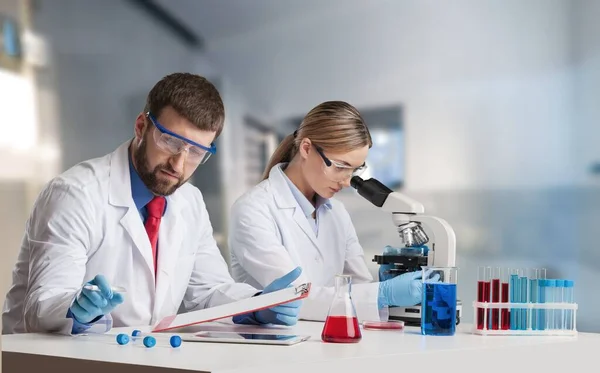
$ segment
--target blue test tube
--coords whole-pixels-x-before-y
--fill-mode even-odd
[[[550,280],[546,280],[546,303],[555,303],[555,296],[556,280],[552,279],[548,279]],[[555,313],[555,309],[548,309],[546,316],[546,329],[551,330],[555,329],[554,317]]]
[[[526,274],[528,270],[522,271],[522,275],[519,279],[520,287],[520,303],[528,303],[528,278]],[[523,307],[520,311],[519,330],[527,330],[528,326],[528,309]]]
[[[574,303],[574,281],[570,280],[564,280],[564,292],[563,296],[564,302],[571,304]],[[574,310],[566,310],[565,329],[570,330],[574,329]]]
[[[521,273],[521,277],[519,280],[521,284],[521,303],[529,303],[531,300],[531,296],[529,279],[535,278],[536,274],[536,270],[532,268],[527,268]],[[527,330],[531,329],[531,313],[529,308],[521,308],[521,319],[520,330]]]
[[[529,303],[538,303],[538,283],[539,269],[535,269],[532,278],[530,278],[529,295]],[[536,331],[538,327],[537,322],[538,311],[532,309],[530,316],[531,320],[529,328]]]
[[[547,279],[538,279],[538,303],[546,303],[546,289]],[[537,326],[537,330],[546,330],[546,309],[539,309],[538,311]]]
[[[564,280],[556,279],[555,298],[555,303],[564,303]],[[565,309],[557,309],[555,313],[555,323],[556,329],[563,330],[565,329],[564,323],[565,317]]]
[[[509,289],[510,297],[510,303],[517,303],[520,299],[520,284],[518,279],[519,275],[518,274],[518,270],[512,269],[510,276],[510,291]],[[519,310],[515,308],[511,308],[510,317],[510,330],[518,330],[518,327],[520,318],[520,314]]]
[[[542,309],[538,309],[536,313],[537,313],[536,321],[537,323],[537,330],[544,330],[545,326],[545,320],[544,316],[546,311]],[[538,302],[540,302],[540,297],[542,296],[540,293],[540,281],[542,280],[546,280],[546,270],[545,268],[541,268],[537,270],[538,286]],[[545,296],[544,299],[545,301]]]

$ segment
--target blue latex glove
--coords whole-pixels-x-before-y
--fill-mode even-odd
[[[380,282],[378,301],[380,308],[384,306],[399,306],[403,307],[416,305],[420,303],[422,299],[422,292],[423,288],[422,283],[422,271],[415,271],[402,274],[386,281]],[[432,282],[437,282],[439,279],[439,274],[436,274],[429,279]],[[428,273],[425,273],[426,277],[428,277]]]
[[[296,300],[291,302],[273,307],[268,309],[257,311],[254,314],[255,320],[262,324],[275,324],[291,326],[297,323],[299,310],[302,303],[301,300]],[[297,267],[287,274],[275,280],[265,288],[262,293],[264,294],[290,287],[293,282],[299,277],[302,272],[301,267]]]
[[[90,290],[82,288],[69,310],[76,320],[81,323],[89,323],[102,316],[110,313],[117,306],[124,301],[123,296],[119,293],[113,293],[110,285],[103,275],[98,275],[86,284],[97,285],[100,291]]]

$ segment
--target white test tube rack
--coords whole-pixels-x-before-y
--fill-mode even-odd
[[[474,311],[474,315],[477,319],[478,312],[476,311],[483,309],[483,328],[479,330],[476,319],[473,325],[473,333],[478,335],[491,336],[501,335],[508,336],[577,336],[576,321],[576,315],[578,307],[578,303],[510,303],[478,302],[473,302]],[[501,329],[502,325],[502,309],[507,309],[510,311],[527,309],[527,325],[525,330],[521,329]],[[544,326],[542,330],[532,328],[532,321],[534,312],[531,310],[545,310],[544,318],[555,317],[550,315],[548,311],[557,311],[561,312],[561,317],[560,328]],[[489,328],[490,324],[489,316],[492,309],[499,309],[498,329],[493,329]]]

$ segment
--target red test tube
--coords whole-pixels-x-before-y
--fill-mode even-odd
[[[507,268],[501,268],[500,273],[501,299],[499,300],[503,303],[509,303],[509,288],[510,270]],[[500,312],[500,326],[501,330],[510,330],[510,312],[508,308],[502,308]]]
[[[501,271],[501,267],[494,267],[493,269],[491,283],[491,303],[499,303],[500,301],[501,284],[500,283]],[[491,310],[491,330],[499,330],[500,324],[500,309],[496,308]]]
[[[478,270],[477,297],[477,302],[490,302],[490,287],[491,267],[479,267]],[[489,324],[489,313],[486,318],[486,310],[483,308],[477,308],[477,328],[481,330],[488,329],[487,325],[485,325],[486,319]]]

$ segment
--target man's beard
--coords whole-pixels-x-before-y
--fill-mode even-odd
[[[188,180],[183,180],[183,174],[179,179],[178,183],[172,184],[162,179],[159,179],[157,175],[162,170],[174,174],[178,174],[168,163],[157,165],[152,171],[150,168],[147,156],[147,136],[144,136],[138,147],[134,150],[133,155],[137,171],[141,179],[149,190],[156,195],[165,196],[171,195],[173,193]]]

